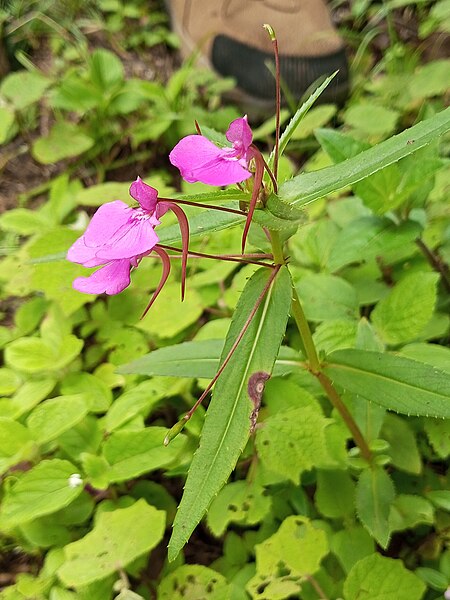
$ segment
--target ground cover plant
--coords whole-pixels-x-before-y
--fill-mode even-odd
[[[34,4],[5,26],[7,55],[26,66],[5,76],[0,85],[0,137],[3,169],[0,279],[3,316],[0,337],[5,366],[0,369],[1,599],[89,600],[162,598],[430,600],[443,597],[450,583],[448,456],[450,452],[449,258],[448,141],[450,109],[444,108],[450,61],[424,55],[448,27],[448,2],[333,3],[354,46],[352,95],[345,107],[316,103],[329,78],[299,105],[281,109],[281,137],[274,117],[256,126],[235,107],[222,105],[219,94],[231,85],[186,63],[163,80],[147,81],[137,55],[157,43],[174,45],[161,11],[139,2],[73,6],[76,16],[59,28],[50,8],[37,18]],[[27,25],[37,48],[44,35],[51,58],[38,69],[18,32]],[[33,183],[25,186],[12,176],[20,161]],[[401,38],[403,21],[416,29],[417,37]]]

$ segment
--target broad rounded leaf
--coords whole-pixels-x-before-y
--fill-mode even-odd
[[[75,425],[84,418],[88,411],[88,405],[83,395],[79,394],[62,396],[46,400],[37,406],[30,415],[27,420],[27,425],[33,437],[38,443],[43,444],[57,438],[60,435]]]
[[[172,572],[163,579],[158,588],[158,600],[197,600],[200,598],[207,600],[224,600],[229,597],[228,585],[225,577],[216,571],[207,567],[199,565],[183,565]]]
[[[365,597],[369,600],[421,600],[425,590],[425,584],[414,574],[406,569],[401,561],[388,558],[376,554],[372,554],[358,561],[351,570],[344,585],[344,593],[346,600],[361,600]]]
[[[0,528],[10,529],[20,524],[44,515],[53,513],[69,504],[81,493],[83,486],[72,483],[71,476],[77,473],[77,468],[69,461],[57,459],[43,461],[38,465],[23,475],[18,481],[5,495],[0,512]]]
[[[32,150],[33,157],[39,162],[43,164],[51,164],[66,158],[74,157],[84,153],[94,145],[94,139],[86,135],[82,129],[71,123],[56,123],[53,127],[47,137],[43,137],[36,140],[33,145]]]
[[[68,545],[64,549],[66,560],[58,571],[58,576],[67,586],[79,587],[104,578],[123,569],[135,559],[154,548],[161,540],[164,534],[165,518],[165,513],[150,506],[143,500],[139,500],[130,507],[101,513],[98,517],[93,529],[81,539]]]

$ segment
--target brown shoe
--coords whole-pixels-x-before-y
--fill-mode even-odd
[[[270,24],[277,34],[280,57],[281,77],[294,97],[299,100],[309,87],[320,78],[339,70],[338,75],[322,96],[322,100],[342,102],[348,91],[348,64],[342,42],[331,22],[329,12],[323,0],[167,0],[174,32],[180,37],[182,56],[186,57],[200,47],[201,61],[224,77],[234,77],[243,99],[262,104],[273,105],[275,90],[274,78],[266,65],[267,61],[273,61],[273,49],[268,35],[263,26],[264,22]]]

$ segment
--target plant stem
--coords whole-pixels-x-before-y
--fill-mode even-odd
[[[448,266],[445,262],[439,255],[437,251],[433,252],[423,241],[421,238],[417,238],[415,241],[417,245],[420,249],[434,270],[440,274],[442,279],[443,284],[447,291],[450,292],[450,274]]]
[[[316,376],[320,372],[321,366],[308,322],[306,318],[295,286],[292,286],[292,313],[304,345],[305,350],[305,354],[309,362],[309,370]]]
[[[315,375],[334,407],[338,411],[352,435],[354,441],[360,450],[364,459],[371,463],[372,459],[372,454],[365,440],[361,431],[346,406],[343,402],[331,381],[323,372],[317,372]]]
[[[292,313],[300,334],[309,364],[309,369],[313,375],[317,378],[334,408],[338,411],[352,435],[354,441],[360,450],[363,457],[370,463],[372,459],[372,455],[362,433],[350,412],[345,405],[333,385],[330,379],[322,372],[322,368],[307,320],[304,313],[296,288],[293,285]]]
[[[275,230],[269,230],[271,244],[272,246],[272,252],[275,264],[283,265],[286,261],[284,256],[282,244],[280,239],[279,232]]]

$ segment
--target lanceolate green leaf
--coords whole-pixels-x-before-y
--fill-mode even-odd
[[[301,106],[296,112],[285,129],[280,138],[279,145],[279,155],[281,156],[295,131],[311,107],[320,95],[330,83],[336,75],[337,71],[329,76],[315,91]],[[268,163],[272,169],[275,156],[275,148],[269,156]]]
[[[329,193],[355,183],[414,152],[426,145],[450,129],[450,108],[447,108],[429,119],[425,120],[377,145],[341,163],[317,171],[301,174],[286,182],[279,188],[279,197],[294,204],[304,205]],[[267,206],[270,210],[270,199]]]
[[[355,394],[391,410],[410,415],[428,416],[450,418],[450,381],[448,374],[428,364],[405,358],[393,354],[351,349],[334,351],[328,358],[324,371],[332,380],[336,384]]]
[[[362,472],[359,479],[356,490],[356,509],[359,518],[369,532],[383,548],[387,547],[390,536],[389,516],[392,502],[395,498],[395,490],[392,482],[388,474],[384,471],[382,467],[373,467]]]
[[[173,560],[178,554],[207,509],[212,500],[227,480],[247,441],[250,429],[250,416],[253,406],[248,395],[248,384],[250,376],[256,372],[271,373],[284,334],[291,302],[291,281],[287,268],[282,268],[267,293],[236,351],[217,382],[204,424],[199,448],[194,457],[185,486],[185,491],[174,524],[173,534],[169,544],[169,560]],[[268,269],[260,269],[251,278],[244,289],[227,336],[221,359],[223,361],[239,334],[257,300],[267,283],[269,276]]]
[[[138,374],[150,376],[156,375],[195,378],[213,378],[219,367],[220,358],[223,348],[223,341],[216,339],[208,340],[192,341],[172,346],[160,348],[129,363],[120,367],[117,372],[124,374]],[[281,347],[280,352],[274,366],[273,375],[284,375],[303,366],[298,352],[288,347]]]

